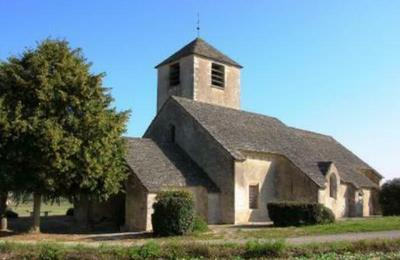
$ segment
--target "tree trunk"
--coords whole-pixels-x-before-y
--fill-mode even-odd
[[[31,230],[31,232],[40,232],[40,219],[41,201],[41,194],[37,193],[34,193],[33,196],[33,222]]]
[[[0,230],[2,231],[6,231],[8,228],[6,215],[5,215],[7,207],[8,192],[1,192],[0,195]]]
[[[94,230],[94,224],[93,207],[93,203],[91,199],[88,199],[87,210],[87,229],[91,231]]]

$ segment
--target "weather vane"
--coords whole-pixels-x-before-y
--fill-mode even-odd
[[[200,37],[200,16],[198,11],[197,16],[197,28],[196,26],[197,33],[197,37]]]

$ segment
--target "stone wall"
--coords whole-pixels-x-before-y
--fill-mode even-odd
[[[208,204],[208,195],[207,190],[203,187],[189,187],[184,190],[187,190],[193,194],[194,204],[195,204],[195,208],[197,215],[198,215],[206,221],[208,221],[208,209],[209,205]]]
[[[204,57],[194,56],[194,89],[193,98],[194,100],[218,105],[238,109],[240,109],[240,69],[229,65],[222,64],[225,68],[225,87],[223,88],[218,87],[211,84],[211,68],[213,61]]]
[[[349,183],[345,183],[341,181],[336,167],[332,165],[326,174],[326,187],[319,190],[319,203],[321,203],[332,210],[336,218],[347,217],[365,217],[375,213],[376,212],[377,196],[378,194],[372,189],[361,188],[357,188],[353,185]],[[337,195],[333,197],[330,196],[330,177],[333,173],[337,178]]]
[[[240,109],[240,69],[233,66],[222,64],[225,68],[225,87],[223,88],[211,85],[211,68],[212,60],[194,55],[190,55],[182,58],[178,61],[180,65],[180,84],[175,86],[170,86],[169,79],[169,73],[170,65],[177,62],[173,62],[162,66],[157,69],[158,80],[157,87],[157,111],[159,111],[170,95],[173,95],[187,98],[198,101],[220,105],[237,109]]]
[[[154,211],[153,206],[153,205],[156,201],[156,198],[157,194],[155,193],[148,193],[146,199],[146,211],[145,209],[146,215],[145,219],[146,223],[146,231],[151,231],[152,229],[152,224],[151,217]]]
[[[179,96],[188,98],[193,99],[194,64],[194,58],[193,54],[188,56],[184,57],[179,60],[180,66],[180,84],[175,86],[170,87],[169,78],[169,65],[176,63],[176,62],[159,67],[157,71],[158,76],[157,89],[157,111],[159,111],[162,106],[171,95]]]
[[[148,193],[147,191],[134,174],[130,174],[126,184],[126,202],[125,209],[126,207],[125,214],[125,229],[129,231],[147,230],[148,225],[147,220],[147,210],[148,212],[147,203],[147,199]]]
[[[175,141],[207,174],[210,178],[220,189],[221,209],[221,222],[226,223],[234,223],[234,184],[233,180],[234,164],[234,160],[228,152],[199,124],[175,101],[170,99],[153,121],[144,135],[144,137],[150,138],[157,142],[164,142],[169,141],[169,130],[172,124],[175,126]]]
[[[235,223],[243,223],[269,221],[267,206],[268,202],[284,200],[299,200],[312,202],[316,202],[318,191],[318,187],[306,176],[296,168],[284,157],[278,155],[252,152],[243,152],[246,156],[246,160],[242,162],[239,161],[235,162]],[[249,185],[259,185],[259,197],[257,209],[250,209],[249,204]]]
[[[377,189],[371,189],[370,192],[370,203],[369,201],[370,209],[370,215],[378,215],[382,214],[379,201],[379,190]]]
[[[319,186],[314,182],[304,173],[300,170],[284,156],[274,155],[274,159],[276,157],[277,173],[278,171],[276,184],[277,196],[276,194],[278,200],[295,201],[300,201],[314,203],[318,201],[318,194]]]
[[[329,186],[329,181],[326,188],[320,190],[319,195],[320,198],[318,202],[323,204],[327,207],[330,208],[335,215],[336,218],[345,217],[352,217],[357,215],[356,212],[357,203],[356,198],[356,189],[352,186],[348,186],[350,185],[342,183],[338,186],[337,193],[337,198],[330,197]]]
[[[221,210],[220,212],[221,206],[220,195],[217,193],[208,193],[208,208],[207,223],[210,224],[217,224],[221,223]]]
[[[363,217],[370,216],[370,209],[372,205],[371,204],[371,193],[370,189],[362,189],[362,206],[363,204],[362,215]]]

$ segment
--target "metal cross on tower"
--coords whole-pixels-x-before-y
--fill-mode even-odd
[[[198,11],[197,16],[197,28],[196,26],[197,33],[197,37],[200,37],[200,16]]]

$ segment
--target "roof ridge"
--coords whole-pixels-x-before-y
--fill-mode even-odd
[[[238,154],[234,152],[236,151],[231,151],[231,149],[222,143],[216,136],[211,133],[209,129],[204,126],[190,111],[188,111],[186,107],[179,102],[179,99],[185,100],[192,101],[192,100],[185,98],[174,96],[170,96],[170,99],[175,101],[184,111],[185,112],[191,116],[211,137],[225,150],[234,158],[238,160],[243,159],[241,154]],[[206,104],[208,103],[203,103]]]
[[[133,141],[154,141],[150,138],[138,137],[134,137],[124,136],[121,138]]]
[[[196,101],[185,97],[176,96],[172,95],[171,97],[178,101],[181,100],[194,103],[197,103],[208,106],[212,106],[212,107],[224,109],[234,111],[239,113],[243,113],[252,115],[260,117],[272,119],[288,127],[286,124],[276,117],[262,114],[261,113],[249,111],[227,107],[214,104],[200,101]]]
[[[333,141],[335,141],[335,139],[330,135],[320,133],[308,130],[303,129],[290,126],[287,127],[291,130],[294,130],[298,132],[300,134],[306,134],[310,136],[311,134],[313,137],[317,137],[329,139]]]

